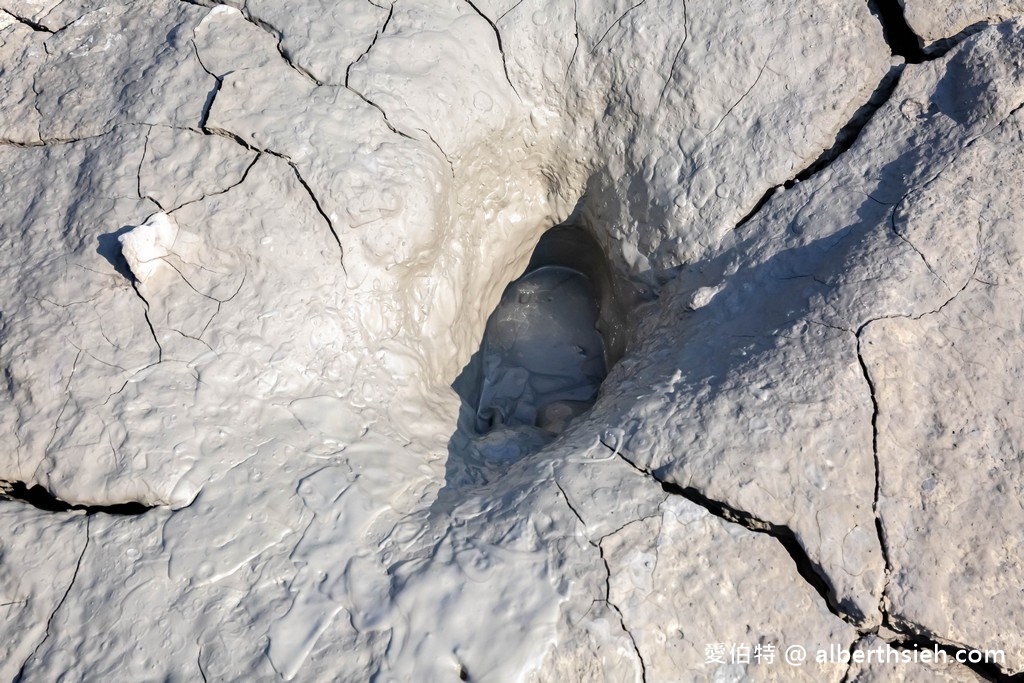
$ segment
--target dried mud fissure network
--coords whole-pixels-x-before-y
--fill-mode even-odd
[[[569,290],[568,303],[562,304],[583,319],[583,323],[571,325],[569,334],[557,338],[565,346],[580,346],[582,359],[578,364],[580,369],[574,376],[578,382],[566,391],[579,390],[578,406],[570,403],[578,399],[575,395],[548,402],[537,400],[533,416],[528,408],[522,415],[515,409],[502,409],[493,402],[487,407],[482,397],[483,372],[477,375],[468,395],[471,399],[473,431],[480,435],[498,431],[521,418],[522,425],[550,435],[564,429],[576,416],[589,409],[609,369],[621,355],[623,334],[615,315],[608,313],[600,276],[595,276],[565,261],[554,260],[536,265],[532,263],[526,274],[509,288],[518,295],[510,298],[513,320],[516,313],[522,313],[523,323],[529,323],[528,305],[538,303],[535,297],[550,294],[557,290]],[[704,493],[692,487],[682,488],[673,483],[661,481],[662,471],[644,471],[656,480],[667,494],[682,496],[722,519],[765,534],[779,541],[786,549],[796,564],[802,578],[814,587],[833,612],[837,613],[843,607],[834,605],[834,597],[828,583],[827,573],[815,564],[807,555],[796,536],[789,528],[757,518],[724,502],[719,502],[706,497]],[[226,137],[245,148],[257,152],[257,158],[264,153],[287,161],[300,183],[341,248],[340,240],[332,219],[336,220],[328,204],[321,205],[313,190],[300,173],[298,165],[282,152],[258,149],[238,136],[225,130],[208,126],[212,104],[219,94],[222,77],[207,71],[216,83],[209,93],[195,132]],[[859,113],[862,118],[853,120],[837,137],[836,145],[787,183],[786,187],[812,176],[826,167],[855,141],[860,128],[864,126],[872,114],[889,96],[896,85],[900,72],[898,66],[883,81],[872,98]],[[31,504],[40,509],[55,512],[79,510],[91,515],[100,512],[116,514],[138,514],[150,508],[140,503],[126,503],[104,506],[74,505],[56,498],[30,481],[6,485],[6,497]],[[877,0],[884,10],[880,19],[894,54],[901,55],[909,62],[923,61],[938,56],[931,48],[926,55],[922,50],[920,40],[910,32],[897,2]],[[324,79],[322,74],[317,74],[297,65],[295,56],[289,54],[281,40],[282,32],[255,18],[248,11],[245,18],[277,38],[278,52],[289,65],[310,81],[319,84]],[[504,42],[497,26],[504,14],[492,20],[484,14],[472,3],[468,3],[492,28],[505,72],[505,77],[512,86],[508,66],[505,62],[506,52],[511,59],[517,48],[510,31]],[[934,643],[927,637],[902,634],[886,636],[893,645],[911,648]],[[870,389],[873,408],[872,428],[875,442],[879,436],[876,423],[878,408],[868,367],[861,357],[862,369]],[[381,107],[360,94],[365,102],[379,111],[388,127],[400,137],[412,139],[394,126],[402,126],[400,116],[396,114],[392,125]],[[478,673],[481,669],[471,661],[464,665],[460,662],[458,669],[459,678],[465,680],[486,675]],[[387,28],[394,9],[393,4],[380,30],[374,35],[363,55],[367,55]],[[148,315],[149,304],[139,295],[146,307],[146,322],[160,352],[157,360],[163,360],[163,351]],[[874,449],[875,459],[875,505],[877,514],[878,492],[878,452],[877,442]],[[424,129],[419,129],[438,149],[451,166],[452,161],[430,133]],[[771,188],[750,215],[754,215],[769,201],[777,188]],[[985,679],[1000,680],[999,671],[976,669]],[[203,646],[200,644],[198,667],[202,678],[206,681],[206,673],[203,669]],[[53,32],[45,27],[37,26],[19,17],[18,19],[36,31]],[[574,2],[573,20],[576,25],[576,42],[579,47],[580,31]],[[881,607],[886,626],[892,627],[885,612],[886,606],[884,599]],[[527,354],[527,359],[552,360],[539,354]],[[581,344],[572,344],[579,331],[584,331]],[[885,539],[879,524],[879,540],[885,553]],[[642,668],[644,663],[635,639],[633,643]],[[623,630],[632,638],[625,619],[621,619]],[[640,2],[628,9],[625,16],[644,3]],[[511,339],[517,344],[522,338],[512,334]],[[520,301],[518,294],[527,294],[527,301]],[[861,638],[865,638],[869,631],[861,630]],[[621,16],[612,26],[618,25],[624,20]],[[504,12],[507,14],[517,7],[518,3]],[[951,652],[957,649],[936,645]],[[609,34],[606,30],[598,44]],[[344,85],[348,87],[347,70]],[[208,5],[181,0],[190,4]],[[525,292],[511,287],[526,288]],[[140,198],[144,195],[140,186],[139,192]],[[304,171],[312,179],[316,178],[308,172]],[[633,457],[627,453],[622,459]],[[915,629],[911,623],[906,629]],[[320,197],[328,198],[326,192]],[[196,58],[201,56],[196,49]]]
[[[864,628],[862,615],[849,604],[840,604],[827,571],[812,559],[793,530],[734,507],[728,503],[710,498],[693,486],[684,487],[660,478],[657,472],[641,468],[617,445],[601,441],[603,445],[639,472],[654,479],[667,494],[682,497],[700,506],[716,517],[777,540],[793,560],[799,575],[818,593],[830,612],[856,628],[859,637],[850,647],[851,653],[864,638],[874,636],[888,643],[893,648],[906,651],[925,650],[940,651],[969,669],[981,679],[991,681],[1024,681],[1024,674],[1010,675],[994,664],[972,662],[965,658],[973,646],[953,644],[917,625],[897,620],[889,613],[887,599],[884,592],[880,603],[881,627]],[[899,83],[904,67],[901,63],[887,73],[869,99],[837,134],[835,144],[784,184],[768,189],[752,210],[737,223],[737,229],[757,216],[779,190],[787,189],[824,171],[855,143],[876,112],[890,100]],[[959,34],[924,48],[924,42],[910,29],[899,3],[871,0],[870,7],[882,26],[884,36],[894,55],[910,65],[940,59],[963,40],[985,26],[979,25],[970,27]],[[866,382],[872,409],[872,449],[875,472],[875,488],[872,506],[876,514],[876,531],[888,574],[892,570],[885,534],[877,511],[879,494],[878,429],[877,425],[878,405],[873,382],[860,350],[860,334],[871,321],[867,321],[854,335],[857,343],[857,357]],[[622,628],[633,638],[625,622]],[[844,677],[845,682],[853,672],[851,668]],[[955,658],[964,652],[964,661]]]

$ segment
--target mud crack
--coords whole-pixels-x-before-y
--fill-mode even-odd
[[[90,533],[88,516],[85,522],[85,528],[86,538],[81,553],[78,558],[74,572],[66,590],[47,621],[46,627],[43,638],[36,646],[31,654],[22,665],[18,672],[13,679],[13,683],[20,683],[24,680],[25,671],[29,663],[34,659],[41,648],[49,638],[52,622],[69,595],[76,581],[81,567],[82,561],[89,546]]]
[[[826,149],[811,163],[784,182],[770,187],[755,204],[751,210],[737,222],[735,228],[739,228],[749,222],[765,207],[775,194],[781,190],[790,189],[799,183],[810,179],[826,169],[855,144],[876,113],[891,97],[899,83],[903,70],[903,65],[892,67],[881,80],[866,102],[854,112],[849,121],[840,128],[832,145]]]
[[[929,57],[924,50],[924,41],[909,27],[901,0],[869,0],[869,8],[879,21],[881,25],[884,39],[889,46],[893,55],[901,57],[908,63],[914,64],[926,61]]]
[[[484,13],[470,0],[464,0],[473,10],[478,15],[486,21],[490,26],[495,36],[499,52],[501,57],[503,69],[506,80],[513,91],[520,100],[522,100],[510,77],[508,69],[507,60],[500,31],[495,21],[494,21]]]
[[[1,11],[7,14],[19,23],[36,32],[40,32],[49,34],[53,34],[55,32],[44,25],[26,17],[15,13],[8,9],[4,8],[0,8]]]
[[[348,89],[350,78],[350,72],[353,66],[367,57],[378,40],[385,32],[394,14],[394,4],[392,4],[389,9],[387,16],[381,27],[376,31],[372,40],[367,48],[352,62],[346,68],[344,85]]]
[[[344,271],[344,249],[341,242],[340,237],[333,222],[330,217],[325,211],[316,195],[299,170],[298,166],[290,160],[287,160],[301,186],[303,187],[312,201],[317,211],[325,221],[338,246],[341,256],[341,262],[342,268]]]
[[[692,486],[684,487],[660,479],[653,473],[642,469],[625,454],[621,448],[605,443],[603,439],[601,443],[641,474],[658,482],[666,493],[682,497],[706,510],[711,514],[730,523],[737,524],[753,532],[767,535],[777,540],[793,561],[799,575],[820,595],[829,611],[835,616],[856,627],[867,619],[856,606],[845,601],[840,601],[823,568],[809,557],[794,531],[787,526],[760,519],[748,512],[710,498]]]
[[[604,553],[602,544],[596,544],[600,554],[600,558],[605,568],[606,573],[605,590],[605,602],[618,616],[621,628],[631,642],[641,668],[641,680],[646,683],[647,679],[647,675],[646,664],[633,634],[626,624],[624,615],[620,608],[611,600],[611,571]]]
[[[620,24],[627,16],[647,2],[647,0],[641,0],[627,9],[613,22],[607,28],[591,50],[592,55],[604,41],[613,29]]]
[[[885,567],[885,581],[880,599],[879,610],[883,617],[883,622],[887,619],[886,590],[892,571],[892,566],[879,509],[879,503],[881,488],[881,474],[878,447],[878,427],[879,405],[876,392],[876,388],[863,354],[862,343],[863,345],[862,333],[872,320],[862,325],[856,333],[856,351],[859,364],[866,383],[868,387],[872,409],[871,423],[872,435],[872,449],[874,472],[875,477],[872,509],[878,541]]]

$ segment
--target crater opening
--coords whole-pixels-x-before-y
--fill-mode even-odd
[[[609,369],[623,356],[626,340],[625,312],[620,292],[604,252],[589,231],[571,223],[550,228],[541,238],[523,274],[507,286],[496,309],[488,319],[480,348],[452,386],[463,401],[459,427],[460,443],[452,437],[462,462],[479,473],[489,465],[512,462],[543,447],[593,406]]]
[[[501,427],[535,426],[550,432],[561,432],[568,420],[590,407],[607,372],[603,340],[596,329],[597,313],[588,279],[579,271],[563,266],[543,266],[522,276],[507,289],[488,323],[481,353],[481,381],[475,414],[476,430],[482,433]]]

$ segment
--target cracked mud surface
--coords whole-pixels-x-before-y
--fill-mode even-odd
[[[21,681],[97,679],[308,680],[1002,680],[1024,671],[1020,399],[1021,209],[1015,194],[1024,165],[1024,28],[1015,2],[740,3],[498,0],[296,3],[161,0],[155,3],[0,0],[0,197],[0,366],[4,374],[0,421],[0,624],[6,634],[0,677]],[[591,409],[551,442],[476,477],[459,462],[461,405],[450,386],[475,350],[506,285],[522,274],[542,233],[569,220],[592,235],[631,303],[622,322],[624,349]],[[1001,663],[932,665],[708,663],[709,643],[796,645],[854,653],[874,648],[1006,651]]]

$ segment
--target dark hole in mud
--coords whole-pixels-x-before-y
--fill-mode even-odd
[[[42,511],[51,512],[83,511],[88,515],[103,513],[115,515],[140,515],[154,508],[135,501],[106,505],[90,505],[70,504],[54,496],[42,486],[36,485],[29,487],[23,482],[15,482],[0,482],[0,499],[15,500],[26,503]]]
[[[870,0],[868,4],[870,10],[879,20],[882,25],[884,37],[894,55],[902,57],[907,63],[914,64],[924,62],[927,58],[921,40],[908,25],[903,6],[903,2],[899,0]]]
[[[610,367],[622,356],[625,345],[624,316],[610,268],[599,245],[585,229],[572,226],[556,226],[543,235],[523,275],[508,285],[487,324],[481,347],[452,386],[464,402],[458,433],[452,443],[461,454],[460,461],[480,474],[473,461],[484,467],[514,461],[543,447],[593,405]]]
[[[561,266],[544,266],[528,273],[510,285],[488,323],[481,351],[481,378],[475,416],[476,432],[483,433],[501,427],[535,426],[550,432],[560,432],[569,420],[590,407],[607,372],[603,341],[596,328],[597,312],[589,280],[579,271]]]

